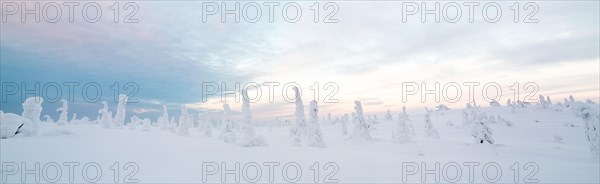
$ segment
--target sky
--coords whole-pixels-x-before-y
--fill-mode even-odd
[[[262,17],[256,24],[242,19],[238,24],[230,14],[224,24],[219,15],[208,15],[203,22],[203,2],[183,1],[148,1],[136,2],[138,10],[133,17],[138,23],[113,22],[114,12],[109,9],[113,2],[101,1],[102,19],[95,23],[86,22],[80,14],[74,14],[72,23],[67,20],[67,9],[63,6],[61,19],[58,23],[41,22],[36,24],[31,16],[22,24],[19,14],[5,15],[11,9],[2,3],[2,19],[0,37],[0,74],[2,85],[1,111],[21,114],[21,101],[32,94],[22,94],[23,83],[29,90],[39,83],[39,94],[45,98],[43,114],[59,119],[55,109],[61,105],[58,99],[73,95],[69,111],[95,119],[103,101],[108,101],[110,108],[115,112],[114,95],[118,85],[119,93],[126,94],[138,102],[127,104],[127,116],[157,118],[162,112],[162,105],[167,105],[171,114],[178,114],[181,106],[185,105],[192,113],[207,112],[217,115],[222,109],[221,95],[208,95],[202,84],[225,84],[225,90],[235,90],[235,84],[263,84],[267,82],[279,82],[274,91],[273,103],[268,100],[269,86],[261,86],[262,97],[251,105],[255,119],[271,120],[275,118],[290,119],[294,113],[294,104],[285,100],[284,93],[293,98],[292,89],[284,90],[283,85],[295,83],[301,87],[303,101],[307,106],[317,90],[321,116],[329,112],[335,116],[352,112],[355,99],[361,101],[367,114],[380,114],[389,109],[393,112],[399,112],[403,106],[413,110],[444,104],[452,108],[463,108],[467,102],[469,90],[463,83],[477,82],[481,84],[474,89],[474,98],[479,105],[486,106],[482,88],[486,84],[497,84],[503,92],[498,101],[503,104],[509,99],[514,100],[515,88],[521,100],[537,100],[539,94],[548,95],[557,103],[571,94],[577,99],[600,101],[600,5],[598,1],[561,1],[537,2],[538,10],[533,17],[538,23],[515,23],[513,11],[509,9],[513,2],[499,2],[502,15],[498,22],[490,23],[483,20],[481,6],[475,8],[473,23],[468,21],[467,7],[463,6],[461,19],[455,24],[444,20],[435,23],[430,15],[424,24],[418,15],[408,16],[404,23],[402,2],[386,1],[371,2],[357,1],[336,2],[337,12],[330,14],[333,9],[320,2],[319,23],[313,22],[314,12],[310,8],[314,2],[299,1],[302,15],[298,22],[290,23],[284,20],[281,7],[292,1],[281,2],[275,9],[272,23],[267,19],[268,9],[262,5]],[[436,94],[457,95],[453,88],[443,93],[442,87],[451,84],[459,84],[461,97],[457,102],[442,99],[437,103],[430,94],[423,104],[420,92],[403,100],[404,84],[415,84],[423,88],[422,82],[430,91],[437,82],[441,86]],[[102,94],[93,102],[85,101],[82,92],[95,97],[95,90],[82,90],[87,83],[100,87]],[[234,111],[241,112],[241,101],[236,102],[232,94],[226,98]],[[133,8],[125,9],[122,2],[119,20],[130,14]],[[521,3],[520,20],[532,11]],[[325,23],[321,20],[331,14],[338,23]],[[43,91],[54,86],[61,86],[61,96],[52,90]],[[249,87],[249,96],[259,93],[255,87]],[[66,84],[78,83],[71,94]],[[18,85],[19,89],[14,95],[11,86]],[[227,7],[235,6],[234,2],[224,2]],[[288,16],[295,17],[294,12],[288,9]],[[248,11],[247,18],[257,14]],[[486,93],[495,94],[495,87]],[[325,98],[337,102],[325,103]],[[207,101],[203,103],[203,95],[207,95]],[[456,15],[451,9],[447,15]],[[83,4],[74,10],[81,11]],[[257,1],[259,6],[266,1]]]

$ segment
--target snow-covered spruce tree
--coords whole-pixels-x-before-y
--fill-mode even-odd
[[[200,125],[202,128],[200,129],[205,137],[211,137],[212,135],[212,126],[208,120],[207,113],[205,112],[199,114],[199,121]]]
[[[385,120],[387,121],[391,121],[392,120],[392,116],[390,110],[388,109],[385,115]]]
[[[406,121],[410,121],[409,115],[406,113],[406,108],[404,105],[402,108],[402,116]]]
[[[327,112],[327,123],[332,124],[335,122],[333,121],[332,120],[330,111],[328,114]]]
[[[179,124],[177,134],[180,136],[188,136],[190,135],[189,130],[190,127],[192,122],[186,107],[184,106],[186,105],[181,105],[181,114],[179,120]]]
[[[223,106],[224,112],[223,110],[223,115],[221,125],[221,132],[220,139],[226,142],[231,143],[235,143],[237,138],[234,128],[233,122],[231,118],[231,111],[230,106],[226,103],[224,103]]]
[[[547,108],[547,105],[545,97],[543,95],[539,95],[539,103],[543,108]]]
[[[252,121],[252,115],[250,107],[250,101],[246,90],[241,90],[243,100],[242,109],[243,114],[242,118],[241,127],[239,135],[239,139],[237,140],[237,144],[241,146],[247,147],[268,146],[264,138],[258,135],[256,135],[254,127]]]
[[[294,86],[295,96],[295,100],[296,98],[295,105],[296,107],[295,112],[296,122],[296,126],[291,129],[290,132],[291,142],[293,146],[301,146],[302,144],[302,137],[303,137],[307,134],[308,128],[306,120],[304,114],[304,108],[300,93],[298,88]]]
[[[575,101],[573,96],[571,95],[569,95],[569,103],[574,103]]]
[[[176,122],[174,117],[171,117],[169,123],[169,129],[171,132],[172,133],[177,133],[178,127],[178,126],[177,122]]]
[[[104,107],[97,112],[100,114],[100,118],[99,123],[105,128],[109,128],[111,127],[112,119],[112,113],[109,111],[108,110],[107,102],[106,101],[102,101],[103,106]]]
[[[48,115],[44,115],[44,116],[46,123],[50,123],[50,124],[54,123],[53,119]]]
[[[355,112],[355,122],[356,122],[355,126],[353,130],[352,138],[357,139],[367,140],[371,140],[372,139],[369,132],[369,125],[364,118],[363,111],[363,109],[360,101],[355,101],[355,108],[354,106]]]
[[[117,111],[113,120],[114,127],[118,128],[122,128],[124,126],[126,111],[126,107],[127,99],[128,99],[127,95],[121,94],[119,95],[119,99],[117,107]]]
[[[600,154],[600,136],[598,131],[600,130],[600,122],[597,110],[592,108],[587,104],[580,102],[576,102],[571,104],[571,109],[574,115],[582,119],[585,123],[585,129],[586,137],[590,146],[590,149],[593,157],[597,159]]]
[[[425,136],[429,138],[433,138],[438,139],[440,138],[439,134],[437,130],[433,125],[431,119],[431,110],[428,110],[426,107],[425,120],[424,118],[425,124]]]
[[[169,126],[169,118],[168,109],[166,105],[163,105],[163,112],[162,116],[158,119],[159,121],[160,128],[163,130],[166,130]]]
[[[65,99],[61,99],[62,105],[63,106],[55,110],[58,112],[60,112],[59,120],[57,121],[58,125],[64,125],[68,123],[68,103]]]
[[[481,114],[476,114],[476,116],[472,131],[472,136],[474,137],[474,141],[481,144],[485,142],[484,141],[489,143],[492,144],[494,143],[494,139],[491,136],[493,132],[492,131],[487,125],[487,124],[484,118]]]
[[[546,101],[547,105],[552,105],[553,104],[549,96],[546,96]]]
[[[144,118],[143,121],[143,129],[141,130],[146,131],[150,131],[151,127],[151,120],[148,118]]]
[[[32,135],[37,135],[39,130],[40,118],[42,110],[42,106],[41,105],[44,101],[42,97],[35,96],[37,97],[30,97],[26,99],[22,105],[23,109],[22,115],[21,116],[28,119],[32,122],[33,127],[32,131]]]
[[[438,111],[443,111],[450,110],[450,108],[449,108],[445,105],[443,104],[441,104],[439,105],[434,108]]]
[[[494,99],[490,102],[490,106],[493,107],[500,107],[501,106],[499,102],[498,102]]]
[[[130,118],[130,124],[129,122],[128,126],[130,130],[135,130],[136,128],[137,122],[138,124],[138,117],[134,115],[134,116]]]
[[[506,105],[506,106],[510,107],[513,106],[512,101],[511,103],[511,99],[508,99]]]
[[[349,118],[347,113],[345,114],[344,114],[341,120],[342,134],[342,135],[346,135],[348,134],[348,130],[347,125],[349,121]]]
[[[318,106],[316,101],[312,100],[310,103],[309,110],[309,119],[310,129],[308,137],[308,146],[314,147],[325,148],[326,148],[326,145],[323,139],[318,120]]]
[[[70,123],[75,124],[79,124],[79,120],[77,118],[77,113],[73,113],[72,118],[69,122]]]
[[[402,114],[399,114],[399,116],[397,122],[397,128],[393,135],[393,139],[399,143],[403,143],[410,142],[410,136],[411,134],[410,129],[406,123],[407,120],[405,118],[404,119]]]

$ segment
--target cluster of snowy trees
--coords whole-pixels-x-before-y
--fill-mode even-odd
[[[296,111],[295,109],[296,125],[290,129],[290,135],[292,142],[291,141],[292,146],[302,146],[303,139],[306,139],[306,145],[313,147],[325,148],[326,147],[319,124],[318,119],[318,106],[316,101],[311,101],[309,105],[309,122],[307,122],[304,113],[304,107],[299,90],[297,87],[292,88],[295,92],[295,99]],[[341,125],[345,126],[344,121]]]
[[[373,140],[370,131],[373,125],[379,122],[376,115],[365,116],[361,101],[354,101],[354,111],[351,115],[347,113],[333,119],[330,112],[320,122],[318,103],[313,100],[308,103],[308,121],[304,112],[305,107],[298,88],[294,88],[296,100],[295,125],[290,130],[290,137],[293,146],[306,146],[322,148],[327,148],[321,129],[320,123],[339,123],[341,127],[341,134],[355,140]],[[139,125],[143,131],[150,131],[153,125],[149,118],[140,118],[132,116],[129,123],[125,123],[127,101],[129,97],[120,94],[115,115],[110,111],[106,102],[102,101],[102,108],[98,110],[98,117],[94,122],[85,117],[78,119],[75,113],[69,121],[69,106],[68,101],[61,99],[62,106],[55,110],[60,113],[56,125],[96,123],[105,128],[121,128],[127,125],[130,130],[137,130]],[[224,103],[220,126],[220,133],[219,138],[225,142],[237,144],[244,147],[267,146],[266,140],[256,133],[254,125],[247,91],[242,89],[241,94],[243,98],[241,122],[236,126],[232,117],[232,110],[228,104]],[[21,115],[0,111],[0,137],[4,139],[17,135],[28,136],[38,135],[41,119],[43,97],[29,97],[22,103],[23,111]],[[591,152],[595,155],[600,154],[600,136],[598,132],[600,128],[600,118],[598,111],[598,105],[588,99],[584,102],[575,101],[572,96],[564,99],[564,106],[561,102],[553,104],[549,96],[539,95],[539,107],[546,109],[552,109],[560,107],[567,107],[585,123],[585,133]],[[207,113],[198,113],[197,118],[188,112],[188,108],[184,105],[181,106],[181,113],[177,121],[169,115],[167,106],[163,105],[162,115],[158,117],[156,124],[162,130],[168,130],[179,136],[190,136],[190,130],[196,124],[199,132],[204,136],[211,138],[213,125],[209,120]],[[489,125],[499,123],[513,126],[512,122],[498,115],[489,115],[480,111],[479,107],[474,101],[467,104],[467,108],[462,111],[463,127],[470,127],[474,142],[481,144],[485,143],[494,144],[493,132]],[[404,106],[395,121],[396,128],[392,132],[392,139],[399,143],[408,143],[416,135]],[[433,110],[425,108],[424,121],[424,136],[428,138],[439,139],[440,135],[434,125],[431,115],[450,109],[444,105],[439,105]],[[528,107],[528,103],[519,101],[513,102],[509,99],[506,104],[513,109]],[[394,121],[392,112],[388,109],[384,116],[386,122]],[[50,116],[44,115],[45,121],[49,123],[54,122]],[[500,106],[499,102],[493,101],[490,106]],[[349,128],[351,121],[353,125],[351,131]]]

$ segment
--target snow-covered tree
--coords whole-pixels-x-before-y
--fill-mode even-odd
[[[308,146],[315,147],[324,148],[327,146],[326,145],[323,139],[318,120],[318,109],[317,102],[313,99],[310,103],[309,111],[310,125],[310,130],[308,138]]]
[[[166,105],[163,105],[163,112],[162,116],[158,119],[159,121],[160,128],[163,130],[166,130],[169,126],[169,118],[168,109]]]
[[[586,99],[586,102],[584,103],[591,104],[597,104],[594,102],[590,99]]]
[[[399,116],[397,122],[397,126],[396,130],[393,134],[393,139],[399,143],[403,143],[410,142],[410,138],[411,132],[409,127],[406,123],[407,120],[404,118],[402,114],[399,114]]]
[[[175,117],[171,117],[169,123],[169,129],[171,133],[177,133],[178,127],[178,125],[176,121],[175,122]]]
[[[206,137],[211,137],[212,135],[212,126],[210,122],[208,120],[207,113],[205,112],[198,114],[199,118],[199,123],[202,128],[200,130],[204,132],[203,135]]]
[[[481,114],[477,114],[475,120],[472,131],[472,136],[474,137],[474,141],[481,144],[485,142],[484,141],[489,143],[492,144],[494,143],[494,139],[491,136],[493,132],[492,131],[487,125],[487,123],[484,118]]]
[[[545,97],[543,95],[539,95],[539,101],[540,105],[544,108],[547,108],[547,105]]]
[[[392,120],[392,116],[390,110],[391,109],[388,109],[385,115],[385,120],[387,121],[391,121]]]
[[[450,108],[449,108],[445,105],[443,104],[441,104],[435,107],[436,111],[443,111],[450,110]]]
[[[332,124],[334,123],[332,120],[330,111],[328,114],[327,112],[327,123]]]
[[[512,105],[513,107],[512,101],[511,103],[511,99],[508,99],[506,105],[507,106],[511,107]]]
[[[151,120],[148,118],[144,118],[143,121],[143,131],[150,131],[151,127]]]
[[[123,127],[125,122],[126,108],[127,99],[128,99],[127,95],[121,94],[119,95],[119,99],[117,107],[117,111],[113,120],[114,127],[119,128]]]
[[[295,103],[296,107],[295,113],[296,121],[296,125],[290,131],[290,136],[292,140],[292,145],[295,146],[301,146],[302,144],[302,137],[303,137],[307,134],[308,130],[308,128],[306,120],[304,114],[304,108],[300,93],[298,88],[294,86],[295,95],[295,99],[296,99]]]
[[[181,114],[179,119],[178,134],[178,135],[183,136],[190,136],[189,129],[192,125],[192,120],[190,117],[186,107],[184,106],[186,105],[181,105]]]
[[[569,101],[570,103],[574,103],[575,101],[573,96],[571,95],[569,95]]]
[[[100,114],[100,122],[104,128],[109,128],[111,127],[112,119],[112,112],[109,111],[108,108],[106,101],[102,101],[103,107],[104,108],[100,109],[98,113]]]
[[[363,109],[360,101],[355,101],[355,108],[354,106],[355,112],[355,122],[356,122],[355,126],[353,130],[352,138],[366,140],[370,140],[372,139],[370,135],[369,130],[370,126],[369,125],[364,118],[363,111]]]
[[[426,107],[425,120],[424,118],[425,124],[425,136],[429,138],[434,138],[438,139],[440,138],[436,128],[433,125],[430,117],[431,115],[431,110],[428,110]]]
[[[69,122],[70,123],[75,124],[79,124],[79,120],[77,118],[77,113],[73,113],[72,118]]]
[[[494,99],[492,99],[491,103],[490,101],[490,106],[493,107],[497,107],[501,106],[499,102],[498,102]]]
[[[26,99],[22,105],[23,108],[22,117],[29,119],[33,124],[31,125],[33,126],[32,133],[33,135],[37,135],[38,133],[40,121],[40,116],[42,111],[42,107],[41,105],[44,101],[42,97],[41,97],[35,96],[37,97],[30,97]]]
[[[406,121],[410,121],[409,115],[408,115],[406,111],[406,107],[404,105],[402,108],[402,116]]]
[[[553,104],[549,96],[546,96],[546,101],[547,105],[552,105]]]
[[[221,132],[220,139],[225,141],[226,142],[235,143],[237,139],[237,138],[236,134],[234,130],[234,126],[233,122],[231,118],[231,111],[230,106],[226,103],[224,103],[223,106],[224,112],[223,110],[223,115],[221,125]]]
[[[598,109],[593,109],[587,104],[579,102],[574,102],[576,103],[571,104],[571,109],[574,114],[585,122],[585,131],[588,142],[590,146],[590,149],[594,158],[598,158],[598,155],[600,155],[600,136],[598,131],[600,130],[600,120],[598,114]]]
[[[43,117],[45,118],[46,123],[50,123],[50,124],[54,123],[53,119],[48,115],[44,115]]]
[[[342,134],[342,135],[346,135],[348,134],[348,130],[347,125],[349,121],[349,118],[347,113],[345,114],[344,114],[341,120]]]
[[[252,115],[250,107],[250,101],[246,90],[241,90],[243,100],[242,109],[243,114],[242,119],[240,132],[238,142],[237,140],[238,145],[247,147],[264,146],[268,146],[264,138],[258,135],[256,135],[254,127],[252,123]]]
[[[58,110],[55,111],[60,112],[59,120],[57,122],[58,125],[64,125],[68,123],[68,103],[65,99],[61,99],[62,105],[62,107],[56,109]]]
[[[128,126],[130,130],[135,130],[136,128],[136,126],[139,121],[137,116],[134,116],[130,118],[130,124],[129,122]]]

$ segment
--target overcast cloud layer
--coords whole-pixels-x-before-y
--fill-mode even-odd
[[[294,82],[302,86],[305,100],[313,97],[308,87],[317,82],[322,86],[328,82],[335,82],[340,88],[334,97],[341,101],[337,104],[323,104],[320,111],[338,114],[351,112],[353,100],[363,100],[366,112],[375,113],[390,109],[397,111],[403,106],[420,109],[426,105],[433,106],[434,102],[420,103],[416,97],[403,104],[401,100],[402,82],[459,82],[496,82],[503,86],[502,104],[511,96],[508,86],[514,83],[536,82],[540,87],[540,94],[550,95],[557,101],[571,94],[577,97],[599,101],[600,39],[599,1],[555,2],[537,2],[540,9],[536,16],[541,22],[530,24],[512,22],[511,11],[504,9],[502,20],[496,24],[483,21],[479,12],[475,14],[475,23],[468,23],[465,11],[459,23],[433,22],[422,23],[418,16],[410,17],[406,23],[402,23],[401,2],[338,2],[339,10],[335,17],[340,21],[334,24],[314,23],[308,9],[303,10],[303,19],[297,23],[287,23],[277,16],[274,24],[265,20],[255,23],[220,22],[218,16],[211,17],[206,24],[202,22],[202,3],[183,1],[161,2],[138,2],[140,9],[136,17],[140,22],[135,24],[112,23],[108,10],[99,23],[88,23],[78,19],[73,23],[20,23],[17,17],[10,17],[8,22],[1,25],[1,62],[0,75],[2,82],[30,83],[37,82],[99,82],[104,90],[103,100],[111,100],[109,86],[115,83],[136,82],[140,88],[135,97],[141,102],[127,106],[132,114],[156,118],[163,103],[176,112],[180,104],[187,104],[196,111],[220,111],[220,96],[214,96],[206,103],[201,103],[203,82],[226,82],[231,90],[235,82]],[[284,117],[292,115],[294,106],[282,100],[280,85],[274,103],[268,103],[266,96],[252,107],[257,117]],[[76,97],[71,109],[82,109],[79,113],[95,118],[101,103],[88,103]],[[11,98],[0,107],[7,112],[21,113],[20,99]],[[59,104],[45,103],[43,113],[56,116],[54,110]],[[241,104],[232,103],[232,108],[240,110]],[[303,8],[308,8],[313,2],[301,3]],[[505,9],[513,3],[500,3]],[[327,95],[329,91],[322,91],[320,99]],[[464,106],[462,101],[451,106]],[[263,87],[263,96],[268,91]]]

